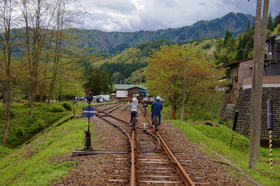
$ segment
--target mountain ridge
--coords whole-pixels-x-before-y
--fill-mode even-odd
[[[69,36],[63,42],[63,46],[67,45],[82,49],[87,49],[89,53],[104,53],[106,56],[119,53],[124,50],[142,43],[149,42],[153,42],[157,40],[167,40],[173,43],[182,43],[197,40],[224,37],[225,33],[227,29],[235,36],[245,32],[249,21],[253,23],[255,19],[253,16],[241,13],[235,13],[231,12],[222,17],[207,21],[202,20],[198,21],[192,25],[176,28],[161,29],[153,31],[147,31],[141,30],[134,32],[106,32],[98,30],[94,30],[74,28],[63,29],[64,34]],[[13,29],[13,35],[18,35],[17,40],[20,41],[23,39],[24,28]],[[17,45],[13,50],[15,56],[21,57],[24,53],[24,49]]]
[[[233,35],[237,36],[238,35],[246,31],[247,25],[249,20],[252,24],[255,19],[253,16],[247,14],[231,12],[220,18],[216,18],[212,20],[208,21],[201,20],[189,26],[185,26],[177,28],[173,28],[161,29],[153,31],[149,31],[141,30],[133,32],[120,32],[116,31],[112,32],[106,32],[98,30],[80,29],[74,28],[70,28],[64,31],[73,35],[78,47],[81,48],[85,47],[92,48],[94,52],[108,53],[111,54],[118,53],[128,48],[144,42],[152,42],[159,39],[163,39],[168,40],[174,43],[182,42],[186,42],[197,39],[206,39],[218,37],[223,37],[227,29],[231,31]]]

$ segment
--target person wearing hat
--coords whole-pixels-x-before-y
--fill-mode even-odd
[[[132,100],[131,104],[130,102],[130,108],[131,114],[130,125],[132,123],[133,117],[137,117],[138,109],[139,107],[137,98],[134,97]]]
[[[162,104],[160,100],[160,98],[158,95],[156,98],[156,101],[153,102],[151,108],[151,113],[152,111],[151,116],[152,121],[154,124],[154,116],[158,117],[159,125],[161,124],[161,118]]]

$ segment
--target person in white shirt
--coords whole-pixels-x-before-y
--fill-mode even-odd
[[[131,116],[130,123],[132,123],[133,117],[137,117],[138,109],[139,107],[137,98],[134,97],[132,100],[131,104],[130,102],[130,106]]]

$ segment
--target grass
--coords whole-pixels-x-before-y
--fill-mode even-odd
[[[33,118],[30,118],[28,113],[30,109],[29,103],[21,104],[13,104],[11,108],[11,117],[8,136],[6,144],[9,148],[14,148],[22,144],[36,134],[45,128],[49,127],[51,125],[59,119],[71,112],[72,109],[70,103],[61,102],[59,103],[53,103],[49,104],[43,103],[34,103],[34,113]],[[3,139],[3,137],[5,126],[5,105],[2,103],[0,103],[0,139]]]
[[[51,182],[60,178],[68,172],[76,163],[72,161],[66,161],[62,163],[59,163],[52,161],[54,157],[70,153],[77,148],[81,148],[82,144],[81,143],[84,137],[84,132],[87,128],[87,121],[82,119],[71,120],[61,125],[56,127],[57,124],[70,116],[65,116],[58,121],[49,129],[36,135],[29,144],[24,145],[16,151],[12,152],[7,156],[1,159],[0,160],[0,185],[49,185]]]
[[[0,160],[5,157],[10,153],[14,151],[15,150],[5,147],[4,147],[0,145]]]
[[[200,108],[192,107],[194,106],[189,107],[187,104],[185,108],[184,120],[189,121],[197,121],[195,122],[209,120],[213,121],[217,123],[221,122],[223,122],[218,119],[220,119],[219,114],[216,114],[220,112],[212,109],[212,111],[206,110],[200,110]],[[163,103],[162,116],[165,119],[171,119],[173,118],[172,107],[170,103],[166,102],[167,103]],[[175,116],[176,120],[180,118],[181,108],[182,107],[178,107]],[[149,104],[149,108],[151,107]],[[206,108],[208,108],[207,106]]]
[[[273,169],[270,169],[269,164],[266,162],[269,158],[269,148],[260,148],[260,160],[257,164],[257,169],[253,170],[248,168],[249,146],[249,141],[247,138],[232,131],[227,127],[222,125],[219,127],[214,127],[203,125],[194,125],[188,124],[180,121],[174,120],[176,121],[168,121],[176,124],[184,133],[187,138],[191,141],[198,144],[202,143],[206,145],[210,149],[220,154],[230,160],[235,164],[251,175],[254,179],[261,183],[265,185],[274,186],[279,186],[280,180],[280,148],[273,148],[273,160],[279,163],[274,165]],[[230,151],[229,147],[232,134],[234,134],[234,139],[232,148]],[[202,146],[201,147],[205,152],[210,153],[210,152]]]

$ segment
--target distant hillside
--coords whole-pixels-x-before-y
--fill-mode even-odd
[[[98,70],[101,72],[105,71],[110,73],[112,81],[116,83],[129,83],[136,84],[140,82],[145,82],[146,76],[145,72],[145,68],[148,64],[147,59],[152,53],[153,51],[158,50],[164,45],[171,45],[172,43],[166,40],[158,40],[151,42],[145,42],[134,47],[128,48],[117,54],[110,56],[105,59],[97,61],[91,64],[91,67],[96,70]],[[194,40],[191,42],[180,44],[184,48],[188,48],[195,47],[208,54],[209,59],[212,57],[218,40],[223,40],[221,39],[210,39],[208,40]]]
[[[165,39],[175,43],[180,42],[190,41],[196,39],[201,39],[219,37],[223,37],[227,28],[231,31],[234,36],[238,35],[246,31],[248,20],[252,23],[255,21],[253,16],[240,13],[230,13],[220,18],[209,21],[199,21],[192,25],[179,28],[175,28],[163,29],[155,31],[143,31],[143,30],[135,32],[104,32],[96,30],[72,29],[68,29],[64,31],[73,36],[74,36],[75,44],[80,48],[88,47],[93,49],[94,52],[99,52],[111,54],[116,53],[140,43],[147,42],[151,42],[160,39]]]

